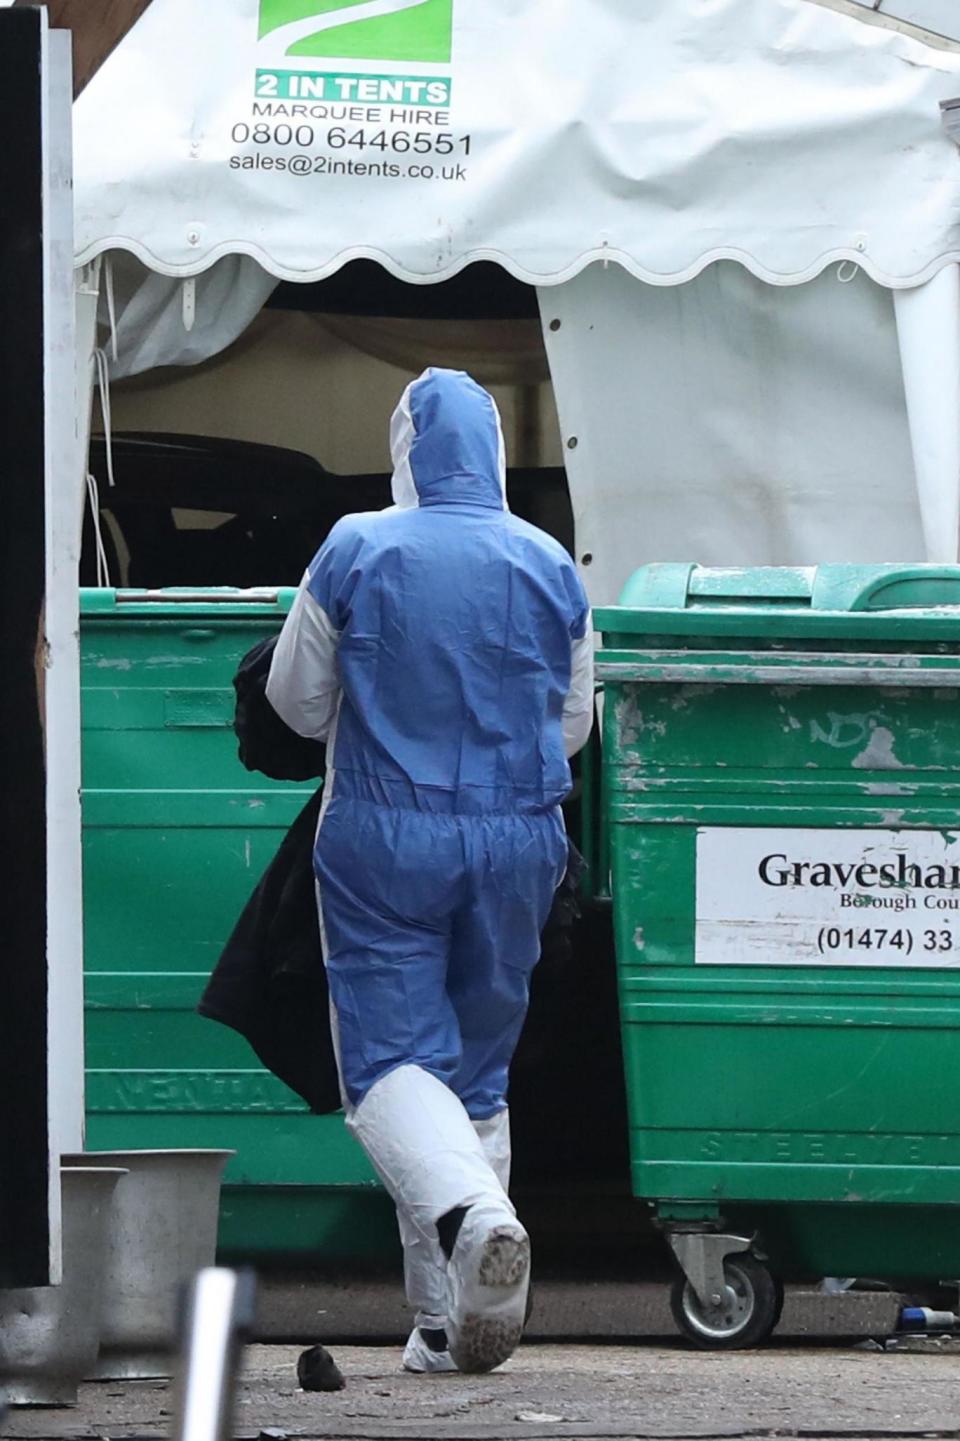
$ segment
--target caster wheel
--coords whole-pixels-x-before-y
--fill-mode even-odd
[[[699,1349],[710,1350],[742,1349],[752,1347],[767,1339],[777,1324],[783,1304],[783,1289],[764,1264],[748,1253],[730,1255],[724,1262],[725,1293],[717,1307],[705,1308],[684,1275],[676,1277],[671,1294],[671,1309],[680,1332]]]

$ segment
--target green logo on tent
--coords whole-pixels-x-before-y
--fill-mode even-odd
[[[283,53],[291,57],[334,57],[397,61],[450,63],[453,0],[260,0],[259,37],[271,36],[274,45],[284,45]]]

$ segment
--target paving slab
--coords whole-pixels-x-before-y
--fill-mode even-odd
[[[233,1432],[245,1441],[271,1431],[273,1440],[378,1441],[557,1441],[563,1437],[704,1441],[743,1437],[789,1437],[887,1440],[960,1437],[960,1346],[951,1342],[915,1351],[866,1350],[824,1345],[719,1355],[635,1342],[631,1345],[524,1345],[505,1367],[489,1376],[416,1377],[402,1373],[398,1347],[340,1347],[334,1352],[348,1384],[343,1392],[329,1394],[303,1393],[296,1384],[297,1346],[255,1346],[247,1349]],[[0,1431],[8,1441],[68,1441],[72,1438],[153,1438],[169,1435],[173,1403],[167,1383],[100,1383],[83,1387],[79,1406],[65,1411],[17,1409]]]

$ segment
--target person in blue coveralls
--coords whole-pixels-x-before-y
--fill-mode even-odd
[[[292,730],[327,743],[328,768],[314,854],[320,924],[346,1120],[398,1207],[408,1299],[418,1314],[403,1360],[412,1371],[489,1371],[510,1356],[522,1335],[530,1271],[530,1241],[507,1195],[510,1157],[507,1074],[523,1023],[543,928],[568,855],[560,805],[572,785],[568,759],[586,743],[594,714],[592,625],[587,600],[572,559],[556,541],[507,510],[503,437],[495,401],[465,373],[430,368],[406,389],[391,422],[394,505],[382,512],[347,515],[335,525],[306,573],[276,646],[267,686],[268,701]]]

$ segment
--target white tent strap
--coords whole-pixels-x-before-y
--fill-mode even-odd
[[[112,417],[108,357],[103,347],[96,347],[93,354],[104,434],[107,476],[109,485],[115,487],[112,444]],[[111,583],[106,552],[102,536],[98,480],[89,471],[86,478],[87,488],[95,536],[97,582],[98,587],[109,587]],[[109,257],[106,265],[108,310],[112,308],[112,284]],[[115,320],[111,313],[111,327],[114,349],[116,353]]]
[[[96,367],[97,381],[104,432],[107,475],[109,486],[116,486],[113,468],[111,400],[110,391],[109,368],[107,356],[103,348],[98,347],[94,351],[94,362]]]
[[[115,364],[119,357],[117,333],[117,324],[114,279],[113,262],[112,256],[108,253],[105,258],[104,268],[105,284],[105,294],[109,325],[111,353],[112,360]]]
[[[76,288],[78,293],[93,297],[99,297],[100,277],[104,260],[104,256],[98,256],[92,263],[78,268],[76,280]]]
[[[193,330],[196,319],[196,278],[190,277],[183,281],[182,288],[182,316],[184,329],[188,332]]]
[[[76,408],[78,447],[80,466],[79,483],[76,494],[78,537],[80,533],[87,502],[86,475],[87,471],[92,409],[96,372],[94,359],[102,261],[98,259],[94,264],[77,271],[75,296],[76,314]]]
[[[97,586],[103,588],[111,585],[108,560],[102,537],[99,492],[97,480],[89,471],[86,478],[87,490],[95,536]]]

